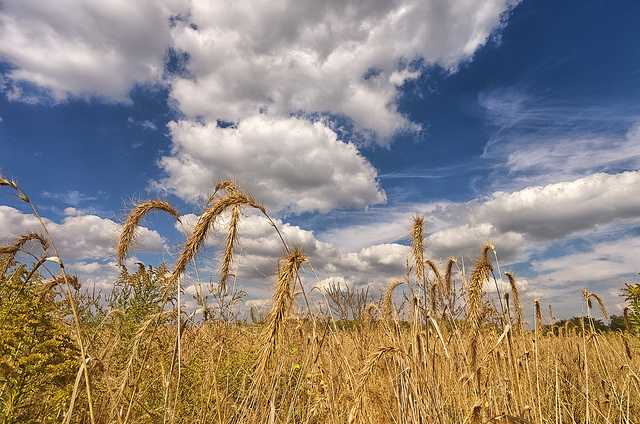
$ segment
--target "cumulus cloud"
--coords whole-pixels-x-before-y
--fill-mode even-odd
[[[417,128],[399,113],[396,106],[397,88],[420,74],[411,64],[418,59],[452,70],[460,63],[470,58],[501,24],[506,13],[516,2],[507,0],[494,0],[485,2],[404,0],[367,2],[335,1],[325,2],[278,0],[280,1],[193,2],[189,19],[172,29],[176,48],[188,54],[188,77],[177,77],[173,83],[171,93],[180,110],[189,117],[205,117],[212,120],[240,121],[261,112],[285,116],[292,112],[329,112],[349,116],[359,128],[373,130],[383,143],[397,130]]]
[[[115,245],[121,229],[121,225],[111,220],[92,215],[83,215],[73,214],[64,218],[62,222],[55,222],[45,218],[46,225],[63,258],[70,261],[89,261],[113,257]],[[42,232],[39,223],[34,215],[25,213],[11,207],[0,205],[0,228],[4,229],[0,237],[0,242],[4,244],[10,242],[20,235],[29,232]],[[136,248],[145,251],[162,251],[166,249],[165,241],[157,232],[141,226],[136,239]]]
[[[594,244],[585,250],[571,253],[557,257],[533,261],[531,266],[539,275],[539,279],[558,284],[563,283],[578,282],[583,284],[597,282],[604,282],[631,276],[638,271],[637,253],[640,248],[640,237],[627,237],[621,239],[602,242]],[[616,281],[616,288],[620,287],[620,281]]]
[[[625,282],[637,281],[638,264],[636,252],[640,249],[640,236],[631,236],[615,239],[603,240],[593,240],[585,247],[556,256],[532,261],[531,265],[535,274],[535,288],[531,291],[530,296],[540,297],[558,307],[563,317],[586,313],[581,295],[581,289],[586,288],[599,294],[611,312],[620,314],[624,305],[621,290]]]
[[[5,2],[0,13],[0,56],[12,65],[5,90],[13,98],[32,99],[19,84],[26,82],[45,89],[56,101],[72,96],[97,96],[118,101],[126,100],[132,85],[157,82],[162,78],[168,49],[175,48],[188,55],[188,77],[181,75],[174,77],[171,93],[181,111],[191,117],[204,116],[214,120],[238,121],[262,111],[283,115],[298,111],[339,113],[351,117],[360,127],[373,130],[384,138],[401,128],[414,127],[396,109],[397,87],[420,74],[410,64],[417,59],[451,69],[472,56],[502,24],[506,13],[516,0],[492,0],[479,4],[462,0],[448,2],[407,0],[365,2],[341,1],[322,2],[281,0],[224,2],[220,1],[156,0],[98,2],[65,0],[52,4],[35,0],[17,2]]]
[[[347,239],[346,245],[354,249],[359,249],[371,243],[388,243],[406,239],[409,233],[409,224],[412,215],[423,215],[427,218],[426,243],[429,255],[436,258],[445,258],[449,255],[475,257],[481,245],[488,240],[496,245],[501,259],[507,261],[522,260],[534,249],[541,250],[548,243],[595,230],[636,222],[640,216],[640,170],[616,174],[598,173],[574,180],[541,186],[534,186],[511,192],[496,192],[489,196],[464,203],[445,202],[426,204],[413,204],[385,208],[376,212],[370,221],[329,229],[318,236],[321,240],[337,243]],[[356,213],[356,221],[361,221],[368,213]]]
[[[5,90],[10,98],[21,100],[35,99],[25,93],[22,83],[29,83],[43,89],[56,101],[64,100],[70,96],[87,97],[96,96],[115,101],[127,101],[130,89],[136,84],[157,83],[163,75],[167,50],[172,44],[169,21],[170,17],[185,12],[186,6],[182,0],[143,0],[137,1],[117,0],[106,2],[87,0],[64,0],[53,2],[45,2],[37,0],[3,2],[0,11],[0,58],[11,64],[5,83]]]
[[[523,234],[513,231],[501,232],[493,225],[489,223],[482,223],[475,225],[466,224],[448,228],[435,232],[427,238],[427,244],[435,257],[443,258],[449,256],[463,256],[469,258],[473,258],[479,255],[481,247],[487,242],[493,243],[497,248],[502,260],[509,261],[518,258],[523,252],[525,238]]]
[[[162,158],[159,164],[168,176],[155,183],[155,187],[166,190],[190,202],[205,198],[219,179],[234,178],[240,186],[248,190],[274,210],[289,210],[295,212],[317,211],[324,212],[340,207],[360,208],[385,201],[386,197],[376,180],[377,173],[374,167],[361,155],[353,144],[340,141],[335,132],[321,122],[312,123],[300,118],[274,118],[263,115],[258,115],[242,121],[235,127],[223,127],[213,123],[201,124],[188,121],[173,122],[169,125],[173,142],[171,154]]]
[[[598,173],[571,181],[531,187],[511,193],[496,192],[473,212],[473,220],[479,222],[490,222],[501,232],[519,232],[535,239],[550,239],[561,238],[577,231],[592,229],[598,225],[608,224],[619,220],[640,216],[640,171],[631,171],[618,174],[610,174]]]

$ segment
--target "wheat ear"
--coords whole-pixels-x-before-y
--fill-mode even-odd
[[[130,247],[135,237],[135,232],[139,224],[143,217],[152,211],[157,210],[163,211],[174,217],[176,220],[180,221],[180,216],[177,210],[166,201],[156,200],[149,200],[136,204],[128,215],[121,232],[116,250],[118,264],[122,267]]]

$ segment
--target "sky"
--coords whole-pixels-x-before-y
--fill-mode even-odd
[[[304,275],[305,285],[324,287],[331,281],[378,290],[405,272],[411,217],[426,217],[426,256],[441,262],[453,254],[467,273],[484,242],[495,244],[500,274],[508,270],[517,274],[530,314],[534,297],[553,305],[558,318],[580,314],[582,287],[601,294],[614,314],[624,306],[619,290],[640,272],[640,57],[637,2],[568,1],[456,0],[332,1],[110,0],[62,0],[58,2],[0,1],[0,176],[15,179],[39,207],[68,267],[88,286],[108,291],[118,273],[113,252],[121,223],[135,202],[156,197],[168,200],[181,211],[182,226],[159,213],[145,218],[128,264],[172,262],[217,180],[231,178],[267,206],[290,244],[300,246],[310,258]],[[241,219],[234,271],[250,305],[267,305],[281,245],[268,223],[248,210]],[[7,243],[20,234],[38,229],[36,219],[6,190],[0,194],[0,243]],[[198,258],[199,281],[216,281],[217,261],[228,217],[222,217]],[[193,295],[194,272],[185,280],[186,292]]]

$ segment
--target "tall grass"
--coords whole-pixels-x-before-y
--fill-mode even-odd
[[[551,315],[545,321],[540,303],[523,304],[514,275],[506,272],[512,290],[501,294],[493,271],[492,244],[483,246],[470,275],[458,271],[456,258],[450,258],[443,268],[427,256],[421,217],[410,223],[412,266],[405,277],[391,280],[377,304],[367,304],[369,293],[341,292],[339,286],[330,287],[328,294],[341,312],[338,320],[308,304],[306,315],[294,313],[297,290],[304,291],[301,270],[308,259],[300,249],[288,247],[283,237],[283,256],[277,265],[271,310],[264,319],[253,318],[251,323],[227,320],[212,312],[201,322],[182,309],[180,298],[187,271],[216,221],[225,211],[231,214],[220,265],[216,296],[234,296],[225,288],[232,266],[242,208],[256,208],[279,231],[260,204],[230,181],[219,183],[171,268],[140,266],[135,273],[124,268],[107,299],[79,289],[77,280],[66,274],[59,255],[49,256],[52,241],[46,233],[25,235],[0,251],[0,422],[137,423],[638,423],[640,415],[640,338],[634,331],[638,303],[633,296],[626,314],[628,331],[599,331],[591,310],[595,300],[601,315],[609,314],[600,296],[593,292],[575,293],[584,302],[587,315],[576,324],[560,328]],[[141,219],[150,210],[161,209],[178,219],[178,211],[163,201],[150,201],[137,205],[126,220],[117,250],[119,262],[123,264]],[[16,263],[17,253],[36,241],[45,252],[32,263]],[[38,266],[43,257],[59,265],[59,272],[47,277]],[[2,184],[29,199],[12,181],[0,180]],[[496,295],[485,292],[485,286],[496,284]],[[207,312],[206,298],[199,289],[199,301]],[[532,316],[531,329],[525,324],[526,316]]]

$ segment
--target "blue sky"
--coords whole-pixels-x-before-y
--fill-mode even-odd
[[[219,2],[177,0],[99,3],[67,0],[59,9],[31,0],[0,6],[0,172],[17,180],[42,209],[80,277],[105,289],[114,275],[113,248],[119,224],[135,200],[157,197],[168,198],[191,222],[217,179],[232,177],[269,206],[291,240],[309,252],[315,272],[308,276],[310,286],[334,279],[356,285],[382,285],[403,270],[410,216],[421,213],[427,217],[427,255],[433,257],[464,256],[468,265],[484,241],[494,241],[502,266],[519,274],[528,298],[554,304],[560,316],[579,313],[579,291],[584,286],[603,294],[615,312],[621,305],[618,289],[640,270],[631,252],[640,248],[640,56],[636,19],[640,5],[631,1],[612,6],[604,2],[490,1],[481,6],[453,1],[342,2],[306,5],[289,1],[226,4]],[[241,234],[238,279],[257,305],[269,296],[271,275],[279,249],[263,223],[248,213]],[[149,261],[170,260],[183,239],[183,231],[163,216],[147,218],[135,257]],[[0,241],[6,241],[35,225],[26,210],[5,193],[0,200]],[[206,277],[215,279],[217,232],[200,260]]]

